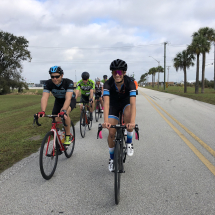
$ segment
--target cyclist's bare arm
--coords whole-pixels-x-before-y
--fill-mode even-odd
[[[44,111],[45,112],[47,106],[48,100],[50,93],[46,92],[43,92],[43,94],[41,100],[41,111]]]
[[[109,96],[104,96],[104,122],[103,127],[108,128],[109,129],[111,125],[108,121],[109,109],[109,104],[110,100]]]
[[[92,89],[90,89],[90,99],[93,99],[93,94],[94,90]]]
[[[65,101],[63,106],[61,110],[67,110],[69,108],[71,101],[73,93],[74,92],[66,92],[65,97]]]
[[[79,90],[77,88],[75,92],[76,94],[76,100],[79,94]]]
[[[131,120],[129,124],[128,122],[128,129],[131,129],[135,127],[135,123],[136,113],[136,97],[130,97],[130,106],[131,116]]]

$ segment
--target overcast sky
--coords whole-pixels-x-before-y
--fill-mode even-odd
[[[202,27],[207,27],[215,28],[215,4],[214,0],[141,0],[0,0],[0,30],[11,33],[17,36],[24,36],[29,42],[29,47],[32,57],[32,62],[23,62],[23,76],[29,82],[39,83],[40,80],[45,80],[49,78],[48,70],[52,66],[57,65],[61,66],[65,73],[64,77],[72,79],[73,81],[81,79],[81,72],[88,71],[92,80],[99,76],[101,79],[104,74],[110,76],[109,66],[112,61],[118,58],[126,61],[128,65],[128,74],[134,74],[137,80],[152,67],[156,67],[158,64],[153,58],[160,62],[160,66],[164,66],[164,42],[168,42],[166,50],[166,66],[170,66],[169,73],[169,81],[183,81],[183,71],[176,72],[173,66],[173,59],[177,53],[183,51],[191,43],[191,39],[192,34]],[[206,78],[212,80],[214,76],[213,67],[211,64],[206,67]],[[214,46],[212,45],[210,53],[206,57],[206,65],[213,63],[214,55]],[[187,80],[195,80],[196,65],[189,70],[188,69]],[[160,75],[161,82],[164,75]],[[148,80],[151,81],[151,75]]]

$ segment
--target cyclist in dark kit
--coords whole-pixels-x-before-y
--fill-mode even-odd
[[[71,120],[69,116],[70,112],[73,110],[76,105],[76,102],[74,90],[74,85],[72,80],[66,78],[62,78],[64,73],[60,66],[54,66],[49,69],[49,73],[51,77],[51,79],[47,80],[44,85],[43,96],[42,94],[41,103],[41,111],[37,113],[38,117],[43,117],[45,114],[46,109],[50,92],[52,93],[55,98],[55,101],[54,106],[52,111],[52,115],[58,115],[58,117],[56,117],[56,121],[60,121],[61,120],[59,117],[63,116],[67,125],[71,125]],[[70,126],[66,126],[65,129],[66,134],[66,138],[64,144],[66,145],[70,145]]]

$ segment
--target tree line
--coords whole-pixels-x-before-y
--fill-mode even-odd
[[[196,76],[195,89],[195,93],[198,94],[199,92],[199,86],[201,82],[201,93],[204,93],[205,83],[205,71],[206,53],[209,53],[213,42],[215,43],[215,30],[212,28],[207,27],[203,27],[198,30],[198,31],[193,33],[192,36],[192,40],[191,44],[187,46],[186,50],[184,50],[181,52],[177,53],[175,58],[173,60],[173,65],[176,69],[176,71],[181,70],[183,70],[184,74],[184,93],[187,93],[187,69],[195,65],[194,62],[196,59]],[[152,75],[152,84],[154,83],[153,76],[155,77],[155,74],[157,69],[153,67],[153,68],[149,69],[149,72],[142,75],[139,82],[145,82],[147,75]],[[199,79],[199,59],[201,54],[202,56],[202,78],[200,83]]]
[[[22,91],[23,87],[28,88],[27,84],[26,83],[21,75],[23,67],[22,66],[22,61],[28,60],[31,61],[31,55],[29,50],[28,49],[28,44],[29,42],[23,37],[22,36],[18,37],[14,35],[7,32],[0,31],[0,94],[5,94],[10,93],[10,89],[12,88],[12,90],[18,87],[18,91]]]

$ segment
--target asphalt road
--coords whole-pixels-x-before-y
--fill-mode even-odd
[[[134,156],[127,158],[125,165],[125,172],[122,176],[121,183],[121,197],[119,205],[114,204],[114,175],[108,171],[108,162],[109,156],[107,142],[108,131],[103,130],[103,140],[96,140],[97,124],[94,119],[92,130],[87,132],[85,139],[81,138],[78,123],[76,127],[76,144],[73,156],[68,160],[64,155],[60,155],[57,168],[53,178],[48,181],[44,180],[40,174],[38,153],[33,154],[29,157],[21,161],[0,175],[0,214],[95,214],[145,214],[180,215],[184,214],[203,215],[215,215],[215,110],[215,106],[190,99],[146,89],[140,89],[137,98],[137,114],[136,121],[140,129],[140,141],[134,140]]]

